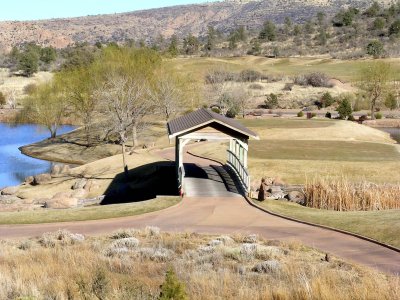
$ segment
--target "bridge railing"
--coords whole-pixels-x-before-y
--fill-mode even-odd
[[[250,177],[248,172],[241,161],[240,160],[232,151],[228,150],[227,149],[228,157],[227,164],[237,174],[240,181],[244,189],[247,193],[250,191]]]

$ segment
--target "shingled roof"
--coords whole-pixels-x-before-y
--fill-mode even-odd
[[[242,124],[235,120],[221,115],[203,108],[198,110],[182,116],[176,119],[170,121],[167,125],[170,139],[171,138],[191,130],[204,126],[211,123],[216,122],[232,129],[252,138],[258,139],[257,134],[244,126]]]

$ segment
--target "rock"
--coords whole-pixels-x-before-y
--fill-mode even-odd
[[[292,191],[288,193],[287,197],[290,202],[298,203],[299,204],[304,205],[305,203],[305,197],[304,193],[297,191]]]
[[[30,177],[26,177],[24,181],[25,184],[33,184],[34,180],[34,177],[32,176],[28,176]]]
[[[71,188],[74,190],[83,189],[84,189],[84,188],[87,183],[87,179],[83,178],[79,179],[78,179]]]
[[[34,176],[33,185],[41,185],[50,182],[52,178],[50,174],[46,173],[37,175]]]
[[[22,200],[14,195],[0,195],[0,204],[6,204],[8,205],[13,204],[18,201],[20,200]]]
[[[90,192],[92,190],[99,188],[100,186],[96,180],[88,180],[84,188],[86,190]]]
[[[47,201],[46,200],[45,207],[48,208],[57,209],[61,209],[76,208],[78,205],[78,199],[76,198],[70,197],[72,196],[68,193],[58,193],[51,199]]]
[[[278,193],[282,193],[283,191],[281,187],[282,186],[272,186],[271,188],[270,186],[269,192],[273,194]]]
[[[273,181],[273,185],[276,186],[284,186],[285,184],[285,183],[280,177],[276,177]]]
[[[18,186],[10,186],[5,188],[1,191],[1,195],[13,195],[17,193],[20,187]]]
[[[243,240],[244,243],[257,243],[258,239],[258,236],[256,234],[253,234],[246,236]]]
[[[61,170],[61,174],[65,174],[65,175],[70,173],[70,166],[68,165],[63,165]]]
[[[87,195],[88,194],[87,190],[86,190],[82,188],[81,189],[77,189],[72,193],[72,197],[79,199],[84,199]]]
[[[269,261],[265,261],[258,264],[252,268],[252,271],[259,273],[275,273],[279,272],[281,268],[281,264],[278,261],[274,260],[267,260]]]
[[[266,200],[267,197],[268,185],[266,181],[266,178],[262,178],[261,183],[258,194],[258,200],[260,201],[262,201]]]
[[[282,192],[277,192],[279,193],[275,193],[271,194],[270,198],[277,200],[285,199],[286,195],[286,194]]]
[[[57,176],[61,174],[62,170],[62,168],[63,166],[59,164],[56,164],[52,166],[51,171],[51,176]]]

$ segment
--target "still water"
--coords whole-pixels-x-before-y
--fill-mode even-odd
[[[52,164],[51,162],[35,159],[24,155],[19,151],[18,147],[40,141],[49,137],[49,133],[46,128],[40,125],[30,124],[12,124],[0,123],[0,188],[7,186],[16,185],[24,181],[25,178],[32,175],[49,172],[51,168]],[[58,134],[66,133],[74,129],[74,126],[63,126],[59,129]]]
[[[390,134],[393,139],[397,141],[397,143],[399,143],[400,145],[400,128],[377,128]]]

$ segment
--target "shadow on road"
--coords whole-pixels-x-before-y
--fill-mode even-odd
[[[177,182],[175,172],[175,164],[172,162],[167,162],[161,161],[149,164],[148,164],[129,170],[128,178],[127,179],[124,173],[118,174],[107,189],[105,193],[105,197],[101,204],[102,205],[137,202],[153,199],[159,196],[174,196],[178,195]]]

